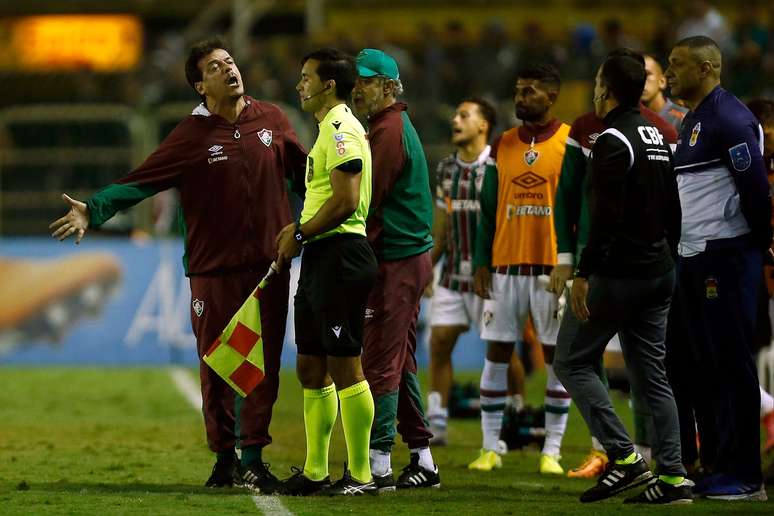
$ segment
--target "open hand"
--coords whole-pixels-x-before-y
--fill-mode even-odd
[[[52,237],[56,238],[61,241],[74,234],[76,235],[75,243],[78,245],[84,236],[89,224],[89,211],[86,204],[78,200],[72,198],[63,193],[62,198],[71,208],[67,214],[49,225],[49,229],[53,230]]]

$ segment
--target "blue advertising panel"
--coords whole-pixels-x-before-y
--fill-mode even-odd
[[[0,338],[0,364],[70,364],[137,365],[181,363],[193,365],[197,363],[195,341],[191,328],[191,301],[189,284],[182,267],[183,243],[178,239],[134,241],[127,238],[92,238],[85,238],[80,245],[43,238],[9,238],[0,240]],[[455,368],[479,369],[483,363],[484,348],[476,335],[470,332],[461,338],[454,355]],[[297,279],[299,260],[294,260],[291,276],[291,303],[283,360],[285,367],[294,366],[296,353],[292,320],[292,299]],[[418,358],[422,367],[426,364],[429,303],[423,301],[419,332]]]

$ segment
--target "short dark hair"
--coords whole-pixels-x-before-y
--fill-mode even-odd
[[[638,105],[642,94],[646,78],[646,73],[642,62],[633,57],[627,56],[615,56],[608,59],[603,63],[600,76],[602,82],[611,92],[620,105],[629,107]]]
[[[665,67],[661,60],[657,58],[654,54],[647,52],[643,52],[642,55],[644,59],[649,58],[655,62],[660,68],[663,74]]]
[[[302,66],[309,60],[313,59],[319,62],[317,73],[322,81],[334,80],[336,85],[336,97],[341,100],[347,100],[351,94],[357,78],[357,73],[354,58],[347,54],[336,49],[330,48],[324,48],[309,53],[303,57],[301,62]]]
[[[202,72],[197,65],[202,58],[215,50],[221,49],[231,54],[231,50],[223,38],[219,36],[216,36],[196,43],[190,48],[189,55],[185,64],[185,72],[187,81],[191,87],[195,90],[195,84],[203,79]],[[206,103],[206,96],[200,95],[201,100]]]
[[[544,84],[555,87],[558,91],[561,85],[561,81],[559,72],[556,67],[550,64],[532,64],[521,68],[517,74],[517,79],[530,79],[537,80]]]
[[[709,62],[712,66],[715,76],[719,79],[721,74],[722,66],[722,52],[717,43],[712,39],[706,36],[692,36],[680,40],[675,46],[675,48],[682,47],[689,49],[690,53],[697,62]]]
[[[691,36],[682,39],[675,44],[675,47],[685,47],[693,49],[703,48],[708,47],[714,47],[720,53],[720,49],[717,43],[710,37],[701,35]]]
[[[488,128],[486,136],[488,141],[491,135],[494,130],[497,123],[497,117],[495,108],[490,102],[480,97],[472,96],[473,97],[468,97],[462,100],[461,103],[471,103],[477,105],[482,116],[488,123]]]
[[[763,98],[756,98],[749,101],[747,104],[748,109],[752,112],[761,125],[774,125],[774,100]]]
[[[606,58],[619,57],[630,57],[636,60],[645,66],[645,54],[634,50],[627,47],[619,47],[609,52]]]

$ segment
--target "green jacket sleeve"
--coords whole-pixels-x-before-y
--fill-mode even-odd
[[[111,184],[96,193],[86,200],[90,218],[89,223],[89,227],[99,227],[112,217],[118,212],[129,208],[159,191],[151,187],[144,187],[134,184]]]
[[[491,267],[492,263],[492,248],[496,227],[496,220],[499,176],[496,164],[493,162],[487,165],[480,198],[480,221],[476,231],[476,236],[474,252],[474,269],[484,266]]]
[[[568,142],[562,164],[554,206],[554,224],[557,237],[558,253],[570,253],[575,256],[577,246],[577,229],[580,221],[583,192],[583,181],[586,171],[586,159],[581,148]]]

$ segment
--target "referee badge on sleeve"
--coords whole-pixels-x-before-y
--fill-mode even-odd
[[[747,170],[750,166],[752,160],[747,143],[745,142],[730,148],[729,153],[732,165],[735,170],[741,172]]]

